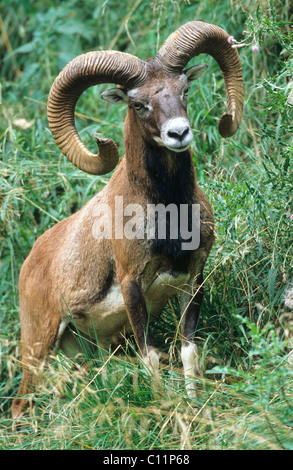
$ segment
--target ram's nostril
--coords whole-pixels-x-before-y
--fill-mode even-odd
[[[177,131],[171,130],[170,129],[167,133],[168,137],[174,138],[178,140],[182,141],[185,136],[189,133],[189,128],[188,126],[183,129],[175,130]]]
[[[186,127],[183,131],[181,135],[182,139],[183,138],[189,133],[189,127]]]
[[[178,139],[179,137],[180,139],[180,134],[177,132],[169,130],[167,134],[169,137]]]

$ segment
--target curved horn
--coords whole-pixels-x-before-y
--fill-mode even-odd
[[[91,86],[104,83],[113,83],[124,86],[131,87],[141,84],[146,76],[146,64],[136,57],[129,54],[113,51],[95,51],[78,56],[63,69],[53,83],[49,95],[47,109],[49,126],[56,143],[65,157],[81,170],[93,174],[104,174],[110,172],[118,162],[118,149],[113,139],[101,139],[95,138],[99,148],[99,154],[92,154],[82,142],[76,129],[74,117],[75,107],[80,95]]]
[[[185,24],[169,36],[158,52],[156,57],[166,72],[173,73],[181,73],[186,64],[194,57],[202,53],[206,53],[212,56],[218,63],[222,71],[225,81],[227,96],[227,112],[223,114],[219,122],[219,131],[222,137],[230,137],[236,132],[239,126],[242,114],[243,104],[243,85],[242,70],[238,51],[229,44],[228,40],[229,36],[223,29],[217,26],[203,22],[198,21],[194,21]]]

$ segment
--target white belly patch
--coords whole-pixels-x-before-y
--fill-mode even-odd
[[[91,307],[87,315],[83,314],[80,318],[75,318],[73,322],[79,331],[87,335],[93,337],[97,336],[102,345],[106,346],[112,343],[114,338],[131,331],[131,329],[127,314],[121,289],[120,283],[116,280],[109,290],[108,294],[102,301]],[[164,307],[167,300],[177,293],[186,290],[190,276],[189,273],[175,273],[165,272],[157,275],[155,279],[147,286],[143,286],[148,311],[155,315],[159,314]],[[61,343],[61,336],[64,332],[69,319],[65,319],[60,327],[57,342]]]
[[[157,275],[154,280],[148,287],[145,293],[147,298],[150,299],[155,300],[162,297],[162,295],[170,297],[183,290],[186,290],[190,277],[190,273],[175,273],[165,272]]]

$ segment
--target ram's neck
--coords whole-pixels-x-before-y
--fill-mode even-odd
[[[166,205],[172,203],[179,204],[190,203],[193,199],[196,185],[194,168],[192,158],[189,150],[179,153],[173,152],[163,147],[153,146],[146,143],[142,136],[139,124],[136,119],[129,119],[129,112],[124,125],[125,149],[126,167],[128,179],[134,191],[140,194],[145,193],[146,198],[155,204],[161,203]]]

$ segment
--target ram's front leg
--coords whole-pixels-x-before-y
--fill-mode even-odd
[[[142,289],[138,281],[126,275],[121,282],[121,288],[127,312],[137,344],[146,366],[155,376],[158,376],[159,362],[159,356],[154,348],[149,326],[149,319],[144,296]]]
[[[194,337],[197,326],[203,294],[203,277],[201,275],[197,277],[195,285],[189,288],[189,290],[181,294],[181,328],[182,336],[181,357],[183,365],[187,393],[191,397],[196,397],[196,390],[194,378],[196,377],[198,358],[197,346],[194,341]]]

